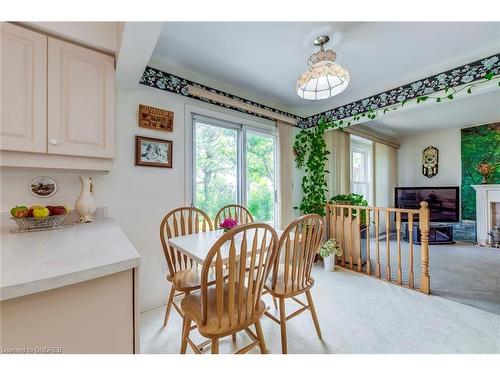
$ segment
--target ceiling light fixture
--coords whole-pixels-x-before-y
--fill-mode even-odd
[[[319,46],[320,51],[311,55],[308,61],[309,68],[300,76],[297,82],[297,93],[302,99],[319,100],[329,98],[343,92],[348,85],[350,78],[349,73],[345,67],[334,62],[336,58],[336,54],[332,49],[324,51],[324,46],[329,40],[328,35],[321,35],[313,41],[314,45]]]

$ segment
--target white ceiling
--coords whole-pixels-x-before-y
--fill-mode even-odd
[[[399,138],[409,135],[417,134],[425,131],[456,128],[461,128],[470,126],[495,122],[500,122],[500,90],[497,89],[489,92],[476,95],[465,96],[451,101],[446,101],[439,104],[429,105],[420,105],[404,111],[402,110],[387,114],[367,123],[358,125],[362,128],[368,128],[372,131],[393,138]]]
[[[166,22],[151,58],[193,74],[184,77],[208,85],[219,82],[215,87],[222,90],[232,87],[241,88],[252,94],[251,99],[303,116],[315,114],[460,65],[500,52],[500,22],[491,23],[455,22],[299,22]],[[307,57],[318,49],[311,44],[314,37],[323,33],[332,37],[328,46],[337,52],[337,62],[346,66],[351,73],[351,82],[345,92],[333,98],[320,101],[310,101],[299,98],[295,92],[296,80],[305,68]]]

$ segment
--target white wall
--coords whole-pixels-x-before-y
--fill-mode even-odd
[[[399,141],[401,146],[398,152],[398,182],[399,186],[460,186],[461,182],[461,136],[460,129],[450,129],[440,131],[422,132],[421,134],[404,137]],[[438,174],[430,179],[422,174],[421,166],[422,151],[427,147],[432,145],[439,150],[439,157]]]
[[[117,90],[116,103],[116,157],[111,171],[107,173],[64,171],[33,169],[13,169],[1,168],[1,211],[6,212],[13,206],[23,204],[29,206],[38,203],[45,205],[54,204],[64,204],[72,208],[81,190],[79,175],[85,175],[94,177],[95,196],[98,207],[109,207],[109,214],[116,219],[133,245],[142,256],[141,277],[141,309],[145,310],[165,303],[169,289],[166,279],[166,266],[159,238],[159,225],[166,212],[190,202],[186,187],[186,130],[185,115],[188,110],[204,113],[208,110],[215,111],[222,117],[230,115],[239,118],[244,122],[254,117],[153,88],[141,86],[134,91],[122,89]],[[135,150],[135,135],[140,135],[173,140],[173,169],[134,166]],[[138,128],[138,104],[146,104],[174,111],[174,132],[170,133]],[[45,175],[53,177],[58,184],[59,190],[53,197],[44,199],[33,197],[28,189],[29,182],[35,177]]]

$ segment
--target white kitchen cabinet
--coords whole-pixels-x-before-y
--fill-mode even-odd
[[[14,167],[54,168],[71,169],[110,170],[115,153],[115,82],[114,57],[100,52],[38,33],[3,21],[0,25],[1,37],[1,121],[0,165]]]
[[[47,93],[47,36],[7,23],[0,23],[1,40],[0,44],[1,66],[1,106],[0,149],[6,150],[43,153],[47,152],[47,129],[46,125]]]
[[[48,44],[48,153],[52,154],[108,158],[112,158],[114,154],[115,120],[114,79],[114,58],[105,54],[49,37]]]

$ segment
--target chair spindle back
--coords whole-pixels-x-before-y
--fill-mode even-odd
[[[198,208],[190,207],[180,207],[167,213],[163,219],[160,226],[160,237],[166,260],[170,275],[173,276],[178,272],[193,267],[193,261],[185,255],[180,253],[167,243],[170,238],[174,237],[213,230],[213,226],[211,220],[207,214]]]
[[[211,248],[203,265],[201,275],[202,324],[216,322],[217,326],[235,327],[253,317],[258,310],[261,299],[264,284],[270,272],[272,264],[277,253],[278,238],[276,232],[271,226],[261,223],[249,223],[237,227],[224,234]],[[216,312],[208,308],[207,298],[210,288],[215,288]],[[209,275],[212,271],[215,276],[215,285],[209,286]],[[230,321],[223,322],[224,316]]]
[[[318,251],[323,238],[324,226],[323,219],[318,214],[307,214],[298,218],[287,227],[280,238],[278,246],[278,253],[273,266],[271,285],[272,289],[276,288],[276,284],[284,285],[284,293],[295,293],[304,289],[310,284],[311,278],[311,272],[315,257]]]
[[[240,205],[232,204],[223,207],[218,211],[215,217],[214,224],[216,229],[220,228],[220,224],[224,219],[228,218],[232,218],[236,220],[240,224],[245,224],[254,222],[253,216],[247,208]]]

